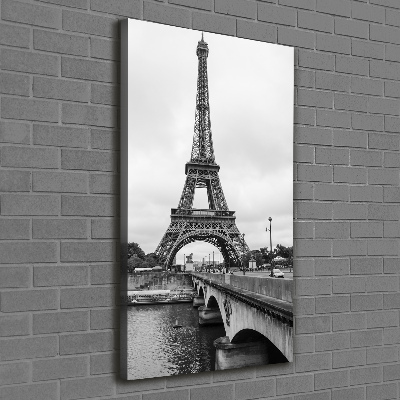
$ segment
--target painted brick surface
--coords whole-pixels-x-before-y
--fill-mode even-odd
[[[101,398],[133,400],[190,399],[248,400],[265,398],[281,400],[356,400],[398,399],[400,392],[399,250],[400,152],[400,6],[398,0],[261,0],[172,0],[165,2],[134,0],[34,0],[28,1],[2,0],[0,22],[1,69],[0,76],[0,128],[0,397],[8,399],[78,399]],[[119,279],[119,122],[119,19],[133,18],[295,47],[294,155],[295,281],[295,363],[128,382],[119,379],[119,323],[117,299]]]

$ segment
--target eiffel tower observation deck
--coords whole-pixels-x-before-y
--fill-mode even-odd
[[[205,241],[212,244],[219,249],[227,266],[240,266],[243,253],[250,251],[238,229],[235,220],[235,211],[229,210],[222,188],[219,176],[220,165],[216,164],[212,139],[207,68],[207,61],[209,50],[202,33],[202,39],[198,42],[196,53],[198,60],[198,71],[195,118],[193,141],[190,160],[185,165],[186,180],[177,208],[171,208],[171,222],[159,244],[155,252],[159,257],[160,261],[166,266],[170,266],[176,254],[182,247],[195,241]],[[199,188],[207,189],[208,209],[199,209],[193,208],[193,204],[195,192]]]

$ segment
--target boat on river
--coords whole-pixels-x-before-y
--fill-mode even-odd
[[[129,291],[127,293],[125,304],[130,305],[141,305],[164,304],[169,304],[187,302],[192,302],[193,298],[196,294],[195,290],[189,289],[181,289],[177,289],[169,290],[151,290]]]

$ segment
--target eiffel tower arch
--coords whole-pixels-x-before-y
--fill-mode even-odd
[[[215,159],[212,138],[209,99],[207,69],[208,45],[203,38],[198,43],[196,51],[198,59],[198,70],[196,104],[194,134],[190,161],[186,163],[185,168],[186,179],[179,203],[177,208],[171,209],[171,221],[155,252],[164,266],[170,266],[177,252],[186,245],[195,241],[205,241],[217,247],[223,256],[225,262],[231,266],[241,266],[241,255],[250,250],[236,225],[235,211],[229,210],[222,188],[219,176],[220,166],[216,164]],[[193,203],[195,192],[199,188],[206,188],[209,209],[199,209],[193,208]]]

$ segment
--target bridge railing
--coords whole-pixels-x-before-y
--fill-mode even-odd
[[[196,276],[197,275],[217,283],[227,284],[235,287],[281,300],[292,303],[292,294],[293,280],[273,278],[268,276],[264,277],[258,277],[235,275],[192,272],[192,275]]]

